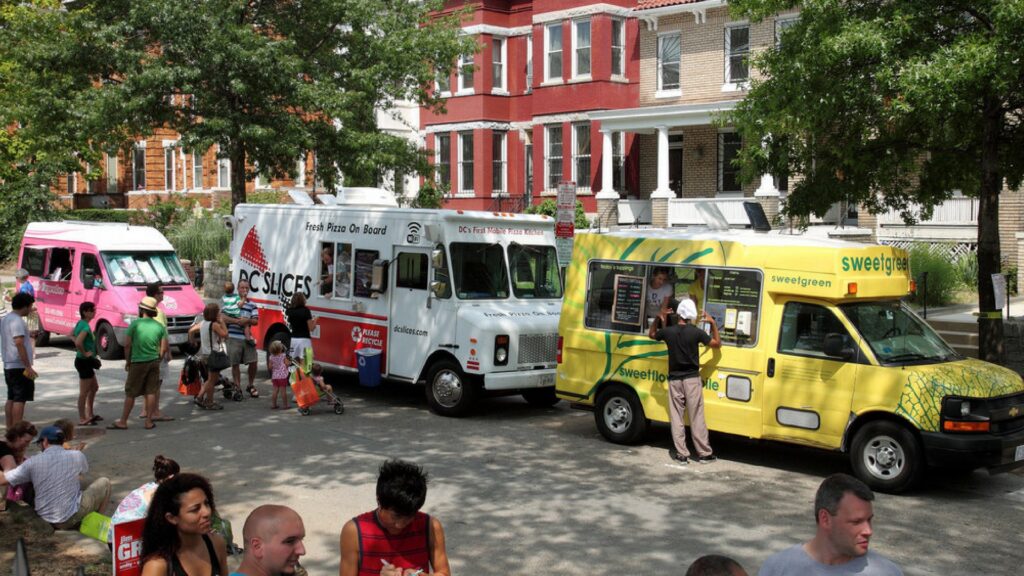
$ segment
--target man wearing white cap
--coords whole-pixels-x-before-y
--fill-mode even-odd
[[[669,307],[663,306],[658,315],[658,320],[651,325],[648,334],[650,338],[665,342],[668,352],[668,384],[670,425],[674,449],[670,451],[671,458],[681,464],[688,464],[690,453],[686,445],[686,433],[684,425],[684,409],[689,415],[693,443],[697,454],[695,459],[700,463],[709,463],[716,460],[709,443],[707,426],[705,422],[701,380],[699,374],[699,344],[712,348],[719,348],[721,344],[717,325],[714,319],[705,312],[704,317],[711,327],[711,335],[694,325],[697,315],[697,308],[693,301],[687,298],[680,301],[676,311],[678,322],[674,325],[668,326]]]

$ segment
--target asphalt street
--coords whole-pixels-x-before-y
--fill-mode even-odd
[[[453,572],[462,575],[535,574],[682,574],[693,559],[708,552],[735,556],[753,575],[767,556],[813,535],[813,491],[827,474],[850,470],[845,456],[716,434],[710,438],[721,460],[714,464],[681,466],[670,463],[668,428],[656,428],[645,442],[632,448],[610,444],[597,434],[591,413],[572,409],[564,402],[546,410],[530,407],[519,397],[486,399],[472,418],[448,419],[430,414],[420,388],[394,384],[367,390],[349,375],[329,375],[347,405],[344,415],[335,415],[327,405],[317,406],[310,416],[270,409],[269,381],[261,363],[258,383],[263,393],[260,399],[224,400],[224,411],[202,411],[177,394],[176,386],[165,385],[161,405],[174,420],[147,432],[136,418],[128,431],[82,429],[92,472],[112,478],[115,500],[149,479],[153,455],[163,454],[212,479],[219,511],[233,523],[238,539],[247,512],[262,503],[284,503],[296,509],[305,520],[307,555],[303,562],[312,576],[338,574],[338,537],[344,521],[375,506],[374,490],[377,466],[392,456],[414,461],[428,468],[431,480],[425,511],[440,518],[445,527]],[[983,471],[967,475],[931,476],[923,488],[909,495],[876,497],[873,548],[898,562],[908,574],[1020,574],[1024,563],[1021,530],[1024,507],[1024,475],[1017,472],[993,476]],[[76,418],[77,383],[70,340],[55,337],[51,346],[37,350],[37,397],[27,410],[28,420],[46,424],[60,417]],[[123,399],[123,361],[107,361],[100,372],[97,411],[111,423],[119,414]],[[175,379],[183,359],[177,356],[171,366]]]

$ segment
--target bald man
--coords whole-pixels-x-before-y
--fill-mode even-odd
[[[230,576],[269,576],[296,575],[304,572],[298,564],[299,557],[305,555],[303,541],[305,534],[302,518],[293,510],[285,506],[275,505],[263,505],[252,511],[243,526],[244,554],[240,567]]]

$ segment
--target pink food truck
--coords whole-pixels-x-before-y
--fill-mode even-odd
[[[45,345],[51,334],[69,335],[79,318],[79,305],[85,301],[95,302],[97,309],[94,325],[100,356],[107,360],[122,357],[125,332],[130,322],[137,317],[139,301],[144,297],[147,284],[156,283],[163,285],[164,297],[161,306],[167,318],[170,345],[182,345],[187,343],[187,332],[197,315],[201,315],[204,303],[192,286],[172,246],[160,232],[153,228],[114,223],[66,222],[29,223],[23,238],[19,263],[29,274],[29,279],[35,289],[40,328],[36,339],[37,345]]]

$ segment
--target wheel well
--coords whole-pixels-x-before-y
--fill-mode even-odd
[[[453,362],[462,369],[462,365],[455,356],[449,352],[441,350],[438,350],[431,354],[424,363],[416,382],[418,383],[425,380],[429,369],[437,362],[443,360],[448,360]]]
[[[859,430],[869,423],[879,421],[888,421],[902,426],[910,431],[920,445],[922,441],[920,434],[920,430],[904,418],[892,413],[882,411],[866,412],[858,416],[849,424],[845,433],[841,448],[842,452],[847,453],[850,451],[853,439]]]
[[[289,332],[288,328],[282,323],[275,323],[269,328],[265,334],[264,339],[262,343],[262,347],[265,348],[275,335],[281,332]]]
[[[615,380],[608,380],[599,384],[594,390],[592,398],[595,403],[600,394],[606,389],[613,386],[621,386],[631,391],[639,398],[639,395],[637,395],[634,387],[628,384]]]

